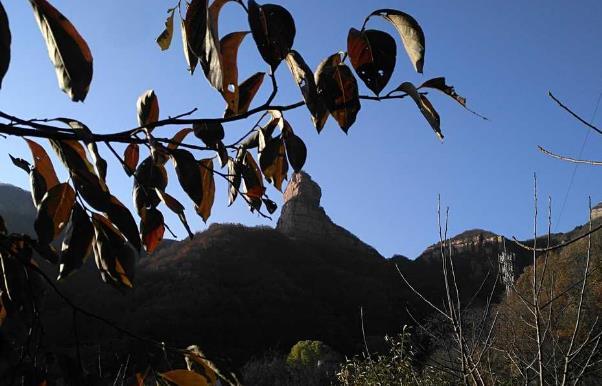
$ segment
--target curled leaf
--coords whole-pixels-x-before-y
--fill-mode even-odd
[[[169,143],[168,148],[169,150],[173,150],[177,148],[181,143],[187,135],[193,131],[193,129],[189,128],[184,128],[177,132],[172,138]]]
[[[31,151],[34,162],[35,168],[37,171],[43,178],[45,182],[47,190],[55,186],[59,183],[58,179],[50,158],[44,148],[35,142],[29,139],[25,139]]]
[[[148,90],[138,98],[137,105],[138,124],[141,126],[144,126],[154,122],[158,121],[159,117],[159,106],[158,99],[154,91],[155,90]]]
[[[295,135],[289,125],[287,124],[288,130],[283,131],[284,142],[286,147],[286,151],[288,159],[292,167],[295,172],[300,172],[304,165],[307,157],[307,148],[302,139]]]
[[[92,216],[92,222],[94,227],[95,235],[93,246],[96,264],[101,274],[102,279],[107,283],[114,285],[119,288],[132,288],[134,279],[136,254],[123,237],[111,223],[109,220],[100,214],[94,213]]]
[[[418,73],[422,73],[423,71],[425,51],[425,38],[423,30],[415,19],[410,15],[400,11],[391,9],[381,9],[373,12],[369,17],[378,15],[391,22],[398,32],[404,45],[405,49],[413,64],[415,69]]]
[[[184,19],[181,22],[181,31],[183,50],[186,62],[188,66],[188,70],[191,74],[194,74],[194,71],[198,62],[198,58],[191,49],[188,43],[188,39],[186,31],[186,25]]]
[[[227,163],[228,169],[227,179],[228,183],[228,204],[230,207],[235,200],[238,194],[240,188],[242,177],[242,166],[241,162],[238,158],[236,159],[230,158]]]
[[[440,119],[439,115],[425,95],[419,94],[416,88],[411,82],[405,82],[399,86],[398,90],[405,92],[412,98],[440,140],[443,140],[444,137],[441,131],[440,126]]]
[[[286,178],[288,170],[288,163],[286,160],[286,153],[284,141],[280,137],[269,140],[259,155],[259,164],[264,176],[268,182],[273,183],[274,187],[280,191],[282,191],[282,181]]]
[[[286,59],[287,64],[297,84],[301,90],[305,103],[312,117],[313,123],[319,134],[324,126],[328,117],[328,111],[324,105],[318,94],[316,82],[315,81],[313,72],[298,52],[292,49],[287,56]]]
[[[193,129],[195,136],[203,141],[207,146],[211,148],[216,149],[219,142],[223,139],[225,134],[224,129],[221,123],[213,121],[198,121],[193,124]]]
[[[29,0],[34,12],[35,17],[46,43],[50,59],[54,65],[60,88],[75,102],[84,100],[88,92],[93,73],[93,60],[91,52],[86,42],[81,36],[72,23],[46,0]]]
[[[108,218],[127,239],[134,247],[139,252],[141,248],[141,242],[138,233],[138,229],[135,221],[129,210],[113,195],[111,198],[110,204],[105,213]]]
[[[467,107],[466,98],[458,94],[453,86],[447,85],[445,77],[438,77],[429,80],[423,83],[418,89],[419,90],[423,88],[430,88],[438,90],[449,96],[457,102],[467,110],[477,116],[483,119],[487,120],[487,118],[476,112],[472,110]]]
[[[169,14],[165,22],[165,28],[162,32],[157,38],[156,41],[159,46],[162,50],[167,50],[171,43],[173,36],[173,28],[174,20],[175,8],[167,12],[170,13]]]

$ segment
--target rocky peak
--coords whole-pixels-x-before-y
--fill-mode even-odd
[[[276,229],[290,237],[296,239],[315,242],[324,242],[354,249],[359,248],[372,255],[380,256],[376,250],[363,242],[350,232],[334,223],[320,205],[321,195],[321,188],[306,172],[294,173],[284,193],[284,202]]]

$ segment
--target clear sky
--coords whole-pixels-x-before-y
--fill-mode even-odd
[[[305,169],[323,188],[322,204],[332,219],[378,249],[385,257],[400,253],[413,258],[437,239],[436,218],[437,193],[451,209],[450,233],[454,234],[470,228],[483,228],[505,235],[526,238],[532,234],[533,172],[537,172],[544,213],[548,194],[552,197],[556,231],[568,230],[586,221],[588,194],[596,202],[602,200],[602,169],[579,166],[561,218],[559,216],[574,166],[542,155],[536,145],[577,157],[588,132],[546,97],[549,89],[589,120],[602,90],[602,23],[602,1],[594,0],[425,1],[274,0],[289,9],[296,19],[297,35],[294,46],[313,68],[326,56],[345,48],[349,27],[360,28],[365,16],[377,8],[396,8],[414,15],[426,33],[427,47],[424,75],[415,74],[393,28],[384,21],[374,21],[368,26],[387,30],[399,41],[397,66],[390,88],[404,81],[419,83],[434,76],[446,76],[471,107],[491,119],[483,122],[440,93],[430,97],[441,116],[445,142],[440,143],[410,100],[376,103],[364,102],[358,120],[346,136],[331,119],[322,134],[317,135],[304,108],[286,116],[309,147]],[[136,127],[136,99],[145,89],[154,88],[160,100],[162,118],[199,107],[198,117],[216,117],[223,113],[224,101],[209,85],[199,70],[192,78],[187,72],[177,27],[171,50],[162,53],[154,41],[163,28],[166,9],[177,3],[142,0],[51,1],[74,23],[90,45],[94,56],[94,79],[85,103],[73,103],[60,91],[42,39],[27,1],[4,1],[13,33],[13,58],[0,95],[0,110],[25,118],[68,116],[81,120],[99,134]],[[224,182],[220,179],[211,222],[276,225],[249,212],[241,199],[228,209]],[[30,156],[21,139],[0,139],[1,181],[28,188],[27,175],[10,164],[7,152],[26,158]],[[110,163],[108,182],[113,192],[131,207],[131,182],[105,148],[100,149]],[[242,79],[265,68],[252,39],[248,36],[238,59]],[[221,14],[220,34],[248,28],[241,8],[229,3]],[[285,65],[277,71],[282,90],[276,102],[293,103],[301,97]],[[168,191],[185,201],[191,226],[198,231],[205,228],[172,174]],[[602,160],[602,137],[592,132],[586,141],[582,157]],[[247,131],[252,122],[229,125],[226,134],[233,138]],[[181,238],[186,233],[171,214],[167,221]],[[270,88],[267,82],[255,101],[264,100]],[[279,194],[272,188],[267,192],[281,204]],[[602,123],[602,107],[595,120]],[[362,84],[362,94],[370,93]]]

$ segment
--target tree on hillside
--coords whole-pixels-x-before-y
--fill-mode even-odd
[[[230,205],[239,197],[246,202],[251,210],[267,217],[276,210],[276,204],[268,197],[266,184],[280,191],[290,169],[296,172],[303,168],[308,150],[285,116],[288,111],[304,107],[319,134],[330,115],[345,133],[351,128],[364,103],[407,99],[413,102],[439,138],[443,138],[439,115],[427,97],[426,89],[441,91],[466,108],[466,101],[440,76],[416,86],[408,81],[385,90],[396,66],[398,40],[404,48],[415,71],[422,73],[425,61],[425,35],[415,18],[399,10],[379,9],[368,15],[359,29],[351,28],[343,51],[327,55],[314,72],[304,60],[302,54],[294,50],[296,29],[293,17],[283,6],[239,0],[181,0],[168,9],[164,30],[156,39],[161,50],[169,49],[179,23],[184,55],[190,73],[202,71],[215,93],[223,98],[226,105],[223,117],[201,117],[196,109],[165,118],[159,116],[159,98],[152,89],[144,92],[137,101],[138,127],[103,134],[95,133],[77,118],[31,119],[0,111],[0,135],[23,137],[31,151],[31,161],[11,155],[12,163],[28,173],[37,216],[34,225],[36,237],[13,233],[0,222],[0,259],[2,274],[0,289],[0,323],[18,315],[30,325],[30,338],[22,348],[20,363],[6,369],[7,376],[44,380],[46,364],[37,358],[40,331],[35,280],[41,280],[57,292],[54,281],[41,270],[33,258],[34,252],[59,268],[59,281],[81,267],[85,258],[92,252],[102,280],[123,291],[133,287],[136,261],[143,248],[149,255],[159,244],[167,227],[158,206],[162,203],[178,216],[189,235],[193,236],[184,213],[184,205],[168,193],[167,167],[171,159],[179,183],[192,202],[198,215],[206,222],[214,202],[216,177],[227,181]],[[75,102],[85,101],[93,79],[93,55],[85,39],[70,20],[46,0],[29,0],[61,89]],[[106,183],[108,165],[102,154],[106,151],[117,159],[133,182],[133,201],[140,224]],[[214,382],[216,375],[230,382],[236,382],[223,375],[198,352],[183,350],[150,341],[165,349],[185,354],[204,369],[206,375],[188,370],[174,370],[162,374],[163,378],[178,384],[186,377],[201,377]],[[266,71],[257,73],[244,80],[239,79],[237,50],[245,38],[255,40],[259,55],[256,59],[265,61]],[[11,47],[10,17],[0,3],[0,83],[8,71],[19,71],[10,67]],[[241,17],[248,18],[248,30],[220,34],[218,26],[220,10],[229,1],[239,5]],[[272,104],[279,90],[275,73],[287,69],[299,87],[301,100],[282,105]],[[69,175],[68,181],[60,181],[42,140],[46,141]],[[378,18],[388,21],[399,35],[397,39],[387,32],[367,27]],[[227,138],[224,124],[245,125],[249,130],[240,138]],[[74,322],[81,315],[109,322],[63,298],[73,308]],[[254,98],[261,87],[271,87],[268,99],[257,103]],[[63,232],[67,234],[58,250],[54,244]],[[149,340],[112,325],[137,339]],[[81,357],[76,366],[81,369]]]

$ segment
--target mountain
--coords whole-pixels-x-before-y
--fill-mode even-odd
[[[0,183],[0,197],[3,197],[0,201],[0,215],[5,221],[6,226],[11,232],[20,233],[25,233],[30,235],[34,235],[33,226],[33,221],[35,218],[36,210],[32,202],[31,194],[24,190],[9,184]]]
[[[309,339],[322,340],[341,353],[351,354],[361,349],[363,343],[360,307],[363,311],[366,336],[380,336],[397,332],[406,323],[412,323],[406,309],[415,317],[424,317],[430,312],[403,283],[395,266],[428,298],[435,302],[442,301],[440,244],[431,245],[415,261],[401,255],[386,259],[373,248],[331,220],[320,204],[321,188],[305,172],[293,175],[284,195],[284,204],[276,227],[247,227],[236,224],[214,224],[190,240],[165,242],[154,255],[139,259],[134,289],[123,294],[102,283],[93,260],[89,259],[81,270],[56,285],[76,304],[140,335],[181,347],[198,344],[213,358],[228,358],[239,365],[269,349],[288,350],[296,341]],[[515,279],[532,261],[532,256],[512,242],[486,230],[474,229],[460,234],[450,239],[462,299],[467,302],[477,292],[473,305],[484,302],[494,284],[497,301],[503,293],[503,284],[498,281],[500,252],[505,251],[514,254],[513,269]],[[143,367],[151,349],[135,340],[130,340],[104,324],[80,315],[78,319],[80,341],[83,355],[96,360],[99,350],[102,361],[116,360],[116,352],[137,352],[142,355],[131,360]],[[45,329],[45,347],[71,348],[74,344],[72,311],[52,291],[48,291],[42,311]],[[18,195],[12,202],[24,203],[25,209],[0,206],[0,214],[15,227],[31,228],[35,214],[29,194],[19,189],[2,184],[0,191]],[[567,234],[553,234],[553,242],[565,240],[582,231],[578,228]],[[52,277],[56,277],[56,267],[41,263],[42,268]]]

